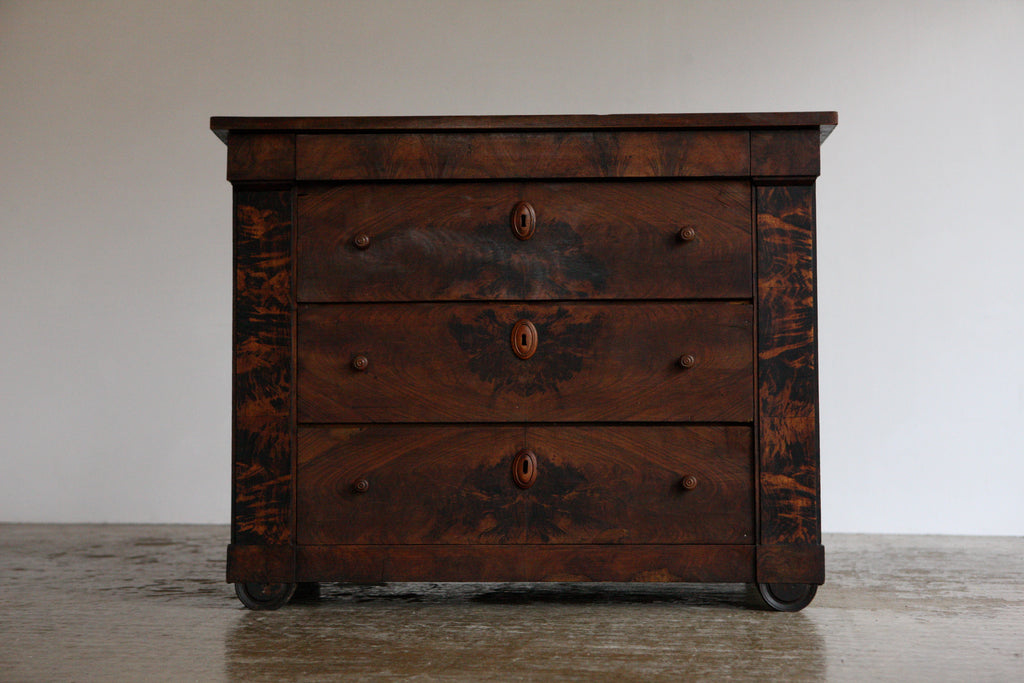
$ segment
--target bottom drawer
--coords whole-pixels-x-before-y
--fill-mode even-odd
[[[297,542],[301,545],[368,544],[479,544],[550,543],[568,544],[649,543],[754,543],[752,431],[744,426],[479,426],[368,425],[337,427],[300,427],[298,436],[297,505]]]

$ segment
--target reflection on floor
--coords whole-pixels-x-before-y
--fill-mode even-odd
[[[522,679],[539,680],[1024,680],[1024,538],[829,535],[825,538],[828,579],[809,608],[794,615],[763,611],[749,586],[654,584],[392,584],[374,586],[324,585],[321,600],[293,603],[276,612],[251,612],[241,607],[223,576],[227,529],[221,526],[71,525],[4,525],[0,532],[0,680],[243,680],[247,681],[432,678],[469,681]]]

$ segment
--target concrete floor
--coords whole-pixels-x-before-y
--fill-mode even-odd
[[[751,590],[743,586],[576,584],[394,584],[366,587],[326,585],[324,599],[264,613],[245,610],[222,581],[227,528],[201,526],[0,525],[0,681],[129,680],[161,681],[397,679],[512,680],[831,680],[1024,681],[1024,538],[827,535],[827,582],[808,609],[793,615],[758,610]]]

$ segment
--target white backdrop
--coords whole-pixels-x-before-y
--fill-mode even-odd
[[[730,1],[400,2],[51,2],[3,0],[0,11],[0,521],[227,522],[229,509],[230,187],[225,180],[225,148],[207,128],[210,115],[388,115],[839,110],[841,123],[824,146],[818,191],[823,513],[825,531],[1024,534],[1024,268],[1024,141],[1024,2],[1013,0]]]

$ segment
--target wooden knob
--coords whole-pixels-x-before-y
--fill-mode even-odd
[[[367,357],[363,355],[357,355],[352,361],[352,368],[358,371],[363,371],[367,369],[369,364],[369,361]]]
[[[698,482],[696,477],[692,475],[688,475],[683,477],[680,483],[681,487],[685,490],[690,491],[695,489]]]
[[[368,480],[364,479],[359,479],[353,483],[352,488],[353,492],[358,493],[365,493],[369,488],[369,484]]]
[[[368,248],[371,243],[371,239],[369,235],[364,233],[359,233],[361,234],[356,235],[353,241],[354,245],[359,249],[364,250]]]
[[[680,357],[678,361],[679,366],[686,369],[693,368],[697,363],[695,356],[691,354],[685,354]]]
[[[687,242],[694,240],[696,236],[696,232],[694,228],[690,226],[687,226],[680,229],[678,235],[680,241]]]

